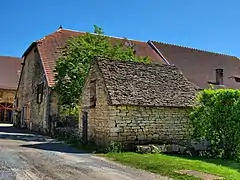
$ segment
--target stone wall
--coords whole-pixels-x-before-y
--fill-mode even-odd
[[[45,77],[39,54],[37,50],[38,49],[33,48],[27,55],[25,58],[24,66],[20,81],[19,88],[17,94],[17,99],[18,103],[17,106],[17,110],[21,112],[21,122],[22,126],[26,126],[31,129],[35,131],[39,131],[43,132],[46,130],[47,126],[47,106],[48,88]],[[37,102],[37,87],[40,83],[44,83],[44,87],[43,100],[40,104],[38,103]],[[23,113],[23,108],[27,106],[30,110],[30,113],[27,115]]]
[[[186,109],[182,108],[158,107],[151,107],[129,106],[109,106],[109,112],[110,140],[119,141],[129,144],[143,144],[156,142],[159,143],[174,143],[181,144],[186,142],[190,134],[191,130],[188,120]]]
[[[95,64],[94,66],[90,71],[90,75],[86,81],[84,90],[83,91],[81,105],[81,109],[79,117],[79,127],[81,131],[83,130],[82,117],[83,116],[82,112],[87,112],[88,116],[88,140],[93,141],[98,145],[104,145],[108,142],[109,132],[109,122],[108,124],[109,118],[108,109],[107,96],[103,80],[101,77],[98,67]],[[91,108],[90,103],[91,105],[90,100],[91,95],[90,88],[90,82],[92,81],[96,81],[96,106]]]

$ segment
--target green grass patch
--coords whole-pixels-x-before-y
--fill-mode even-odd
[[[127,153],[110,153],[102,155],[103,156],[119,162],[123,164],[132,166],[137,168],[146,170],[154,173],[158,173],[162,175],[170,177],[174,179],[195,180],[199,178],[179,174],[174,171],[181,170],[194,170],[203,172],[223,177],[228,180],[240,180],[240,163],[232,161],[225,161],[217,159],[210,159],[198,157],[178,156],[174,156],[159,154],[149,154]]]

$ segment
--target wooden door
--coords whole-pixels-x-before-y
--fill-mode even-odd
[[[88,139],[88,113],[86,112],[81,113],[83,114],[82,117],[82,135],[83,143],[87,143]]]

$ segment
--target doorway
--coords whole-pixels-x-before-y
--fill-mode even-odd
[[[83,111],[82,114],[82,135],[83,143],[87,143],[88,139],[88,113]]]
[[[4,102],[6,103],[0,103],[0,123],[10,123],[12,120],[12,118],[13,104],[11,103]]]

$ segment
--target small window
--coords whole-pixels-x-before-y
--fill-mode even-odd
[[[43,100],[43,95],[44,83],[42,83],[38,85],[37,88],[37,103],[40,104]]]
[[[94,108],[96,105],[96,80],[94,80],[90,82],[90,108]]]

